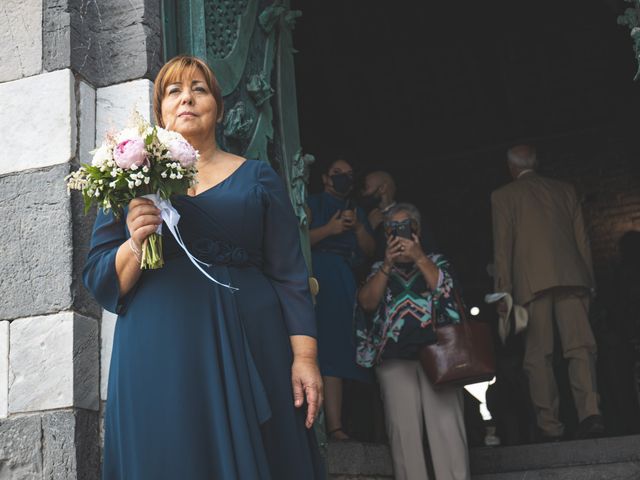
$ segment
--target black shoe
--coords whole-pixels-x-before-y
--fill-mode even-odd
[[[605,431],[604,421],[602,415],[591,415],[580,422],[574,434],[574,439],[578,440],[601,437]]]

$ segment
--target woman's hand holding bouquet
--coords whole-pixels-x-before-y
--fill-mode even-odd
[[[179,133],[152,126],[136,113],[134,119],[135,127],[125,129],[115,134],[108,134],[102,145],[93,152],[92,165],[85,164],[66,178],[69,191],[75,189],[82,193],[86,212],[93,205],[97,205],[105,211],[112,210],[118,218],[128,205],[130,210],[127,216],[127,226],[132,237],[134,251],[141,248],[141,269],[155,269],[163,266],[161,224],[159,216],[162,200],[169,200],[172,195],[185,193],[196,181],[196,163],[200,155]]]

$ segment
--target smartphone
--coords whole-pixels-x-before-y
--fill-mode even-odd
[[[412,231],[411,224],[407,222],[408,223],[402,223],[396,226],[394,234],[395,234],[395,236],[408,239],[412,239]]]
[[[339,218],[341,218],[343,213],[346,211],[350,210],[354,210],[356,207],[355,201],[351,198],[347,198],[344,209],[342,210],[340,215]]]

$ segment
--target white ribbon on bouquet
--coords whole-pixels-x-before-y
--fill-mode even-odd
[[[209,279],[213,282],[229,289],[233,292],[239,289],[230,285],[221,283],[207,273],[201,266],[210,267],[213,265],[201,261],[192,255],[187,248],[183,241],[177,225],[180,219],[180,215],[169,200],[161,198],[159,194],[148,194],[141,197],[152,200],[154,204],[160,211],[161,218],[167,225],[179,246],[183,249],[186,255],[193,264]],[[162,235],[162,223],[156,228],[156,233]]]

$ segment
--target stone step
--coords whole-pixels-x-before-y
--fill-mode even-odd
[[[471,451],[471,468],[474,480],[518,480],[526,478],[528,480],[597,480],[640,479],[640,435],[616,437],[598,439],[494,448],[476,448]]]
[[[475,448],[471,450],[470,459],[473,480],[632,480],[640,479],[640,435],[509,447],[485,448]],[[328,465],[331,480],[393,480],[393,474],[390,453],[387,445],[353,442],[337,442],[329,444],[328,455]]]
[[[393,480],[393,471],[388,445],[355,442],[349,441],[347,442],[329,442],[327,457],[328,468],[331,480]]]

